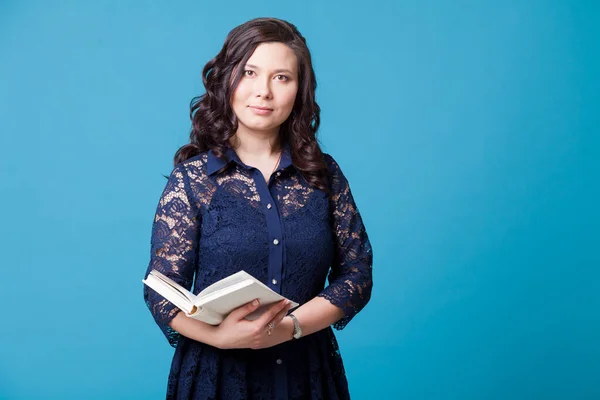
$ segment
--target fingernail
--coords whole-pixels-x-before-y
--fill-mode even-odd
[[[255,306],[259,304],[259,303],[258,299],[256,299],[252,302],[252,306],[253,304]]]

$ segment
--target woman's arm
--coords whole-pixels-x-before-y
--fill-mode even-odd
[[[373,257],[371,245],[361,217],[352,195],[349,184],[339,166],[331,156],[325,155],[327,163],[331,172],[331,180],[330,209],[335,253],[329,276],[329,285],[318,295],[343,311],[343,317],[334,323],[334,327],[339,330],[343,329],[357,313],[361,311],[370,300],[373,285],[372,278],[372,265]]]
[[[187,317],[183,312],[179,312],[172,320],[169,325],[173,330],[184,336],[194,340],[208,344],[215,347],[218,347],[217,338],[217,327],[192,318]]]
[[[153,269],[157,270],[187,289],[191,289],[195,267],[200,218],[191,193],[187,169],[181,163],[174,168],[164,189],[158,204],[152,227],[151,248],[150,261],[145,276]],[[169,302],[152,289],[144,285],[143,292],[145,302],[156,322],[172,346],[175,347],[179,338],[179,333],[171,328],[170,323],[180,311],[175,305]]]
[[[323,297],[316,297],[293,311],[294,316],[298,319],[302,332],[302,337],[319,331],[326,328],[340,320],[344,315],[343,311],[338,307],[334,305]],[[281,328],[285,333],[288,341],[292,339],[293,331],[293,321],[289,316],[283,319]]]
[[[332,325],[338,329],[343,329],[347,324],[370,300],[372,287],[372,249],[361,217],[355,204],[348,182],[336,162],[330,156],[326,155],[327,162],[332,173],[330,203],[333,236],[335,247],[335,255],[329,278],[329,284],[319,295],[295,310],[293,314],[297,319],[302,330],[302,337],[326,328]],[[280,329],[285,340],[291,340],[293,332],[293,320],[289,317],[283,319]]]
[[[245,348],[258,349],[272,346],[288,339],[279,325],[282,320],[289,310],[291,304],[286,299],[271,305],[258,319],[251,321],[244,318],[260,306],[257,300],[240,307],[233,311],[216,327],[188,317],[180,311],[170,323],[170,327],[181,334],[191,339],[222,349]],[[269,335],[266,327],[271,321],[277,329]]]
[[[293,322],[290,317],[283,318],[289,309],[286,305],[282,308],[280,303],[276,303],[265,313],[265,317],[255,321],[244,321],[244,317],[258,307],[250,303],[231,313],[221,325],[215,326],[187,317],[180,311],[169,324],[172,329],[189,338],[221,349],[232,348],[261,348],[270,347],[292,339],[293,331]],[[295,310],[293,314],[300,320],[303,337],[326,328],[339,320],[343,317],[343,311],[322,297],[316,297]],[[266,334],[266,325],[271,320],[276,327],[271,336]]]

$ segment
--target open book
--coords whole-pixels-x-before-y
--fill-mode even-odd
[[[214,325],[219,325],[229,313],[239,307],[256,299],[260,302],[260,307],[245,318],[253,321],[262,315],[268,306],[285,298],[268,287],[245,271],[240,271],[214,283],[203,290],[196,296],[177,283],[160,272],[153,269],[149,274],[147,278],[141,281],[180,309],[189,317]],[[300,305],[292,301],[291,309]]]

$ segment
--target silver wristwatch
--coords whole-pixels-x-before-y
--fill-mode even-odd
[[[288,314],[288,315],[293,321],[294,326],[293,335],[292,334],[293,339],[299,339],[302,335],[302,331],[300,327],[299,323],[296,317],[292,314]]]

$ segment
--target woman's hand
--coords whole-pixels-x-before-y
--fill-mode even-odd
[[[283,300],[272,305],[257,319],[253,321],[246,320],[245,317],[254,311],[259,307],[258,300],[256,300],[232,311],[221,323],[218,327],[216,332],[217,340],[217,347],[223,349],[245,348],[258,349],[270,347],[291,339],[291,330],[288,338],[286,334],[287,329],[283,326],[279,326],[283,318],[284,318],[292,305],[289,301]],[[270,330],[268,326],[270,322],[272,325]]]

